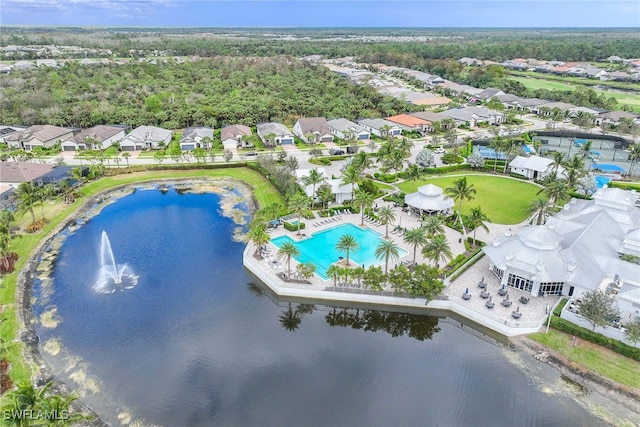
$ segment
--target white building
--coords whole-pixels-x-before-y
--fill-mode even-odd
[[[227,126],[221,129],[221,139],[224,149],[236,149],[240,147],[247,148],[252,148],[253,144],[245,138],[252,135],[251,129],[247,126],[239,124]]]
[[[417,192],[412,193],[405,195],[405,203],[411,207],[420,211],[420,212],[433,213],[444,213],[449,211],[454,205],[454,200],[444,194],[442,188],[432,184],[428,184],[419,187]]]
[[[172,134],[170,130],[168,130],[152,126],[140,126],[127,135],[120,143],[121,149],[123,151],[137,151],[145,149],[157,149],[164,145],[165,147],[170,143]]]
[[[196,148],[211,149],[213,144],[214,130],[213,128],[205,127],[190,127],[185,130],[182,135],[179,142],[182,151],[189,151]]]
[[[341,179],[329,179],[324,168],[316,168],[316,169],[322,178],[321,182],[315,185],[315,189],[316,193],[320,185],[327,184],[331,186],[333,197],[334,195],[334,202],[341,204],[352,199],[352,195],[358,188],[358,184],[343,184]],[[297,181],[303,188],[307,196],[317,200],[317,196],[314,193],[314,187],[312,184],[306,185],[304,183],[304,178],[309,175],[311,169],[299,169],[295,171]]]
[[[630,257],[640,257],[640,209],[635,205],[639,198],[635,192],[612,188],[598,190],[591,201],[572,199],[563,210],[548,220],[545,225],[526,226],[517,235],[501,237],[483,249],[490,261],[490,269],[504,285],[531,292],[532,296],[547,295],[561,295],[579,298],[584,292],[599,290],[615,293],[622,320],[636,315],[640,309],[640,265],[623,259],[623,255]]]
[[[516,156],[509,164],[511,172],[521,175],[534,180],[541,180],[550,175],[553,171],[555,167],[552,159],[536,156],[531,156],[527,157],[523,156]],[[559,177],[566,176],[566,171],[562,166],[558,166],[557,173]]]
[[[98,125],[80,132],[74,136],[61,143],[61,149],[64,151],[75,151],[89,149],[95,149],[102,150],[110,147],[113,143],[118,142],[125,137],[125,127]]]
[[[280,123],[270,122],[268,123],[263,123],[256,126],[257,133],[265,145],[270,146],[271,144],[278,145],[294,144],[294,135],[286,126]],[[272,137],[273,141],[269,141]]]
[[[348,140],[368,140],[370,137],[370,132],[365,128],[363,126],[346,119],[341,118],[327,121],[331,133],[341,139]]]

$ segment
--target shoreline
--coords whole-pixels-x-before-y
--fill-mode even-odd
[[[41,386],[53,380],[51,391],[57,394],[68,396],[75,393],[68,384],[57,379],[41,353],[40,339],[36,330],[37,319],[34,314],[32,304],[33,286],[38,275],[37,270],[43,257],[65,229],[82,226],[77,224],[80,219],[86,221],[100,213],[102,209],[118,199],[128,195],[137,188],[147,185],[156,184],[181,184],[190,183],[195,186],[200,185],[209,191],[201,191],[219,194],[223,193],[224,186],[214,185],[218,183],[227,183],[240,192],[247,207],[247,213],[252,213],[258,206],[257,201],[248,184],[228,177],[214,178],[200,177],[196,178],[161,178],[119,185],[110,188],[95,194],[85,201],[70,215],[59,223],[33,250],[16,279],[15,299],[17,323],[17,332],[14,339],[21,341],[24,345],[22,354],[29,366],[35,367],[31,382],[37,386]],[[79,398],[71,404],[74,412],[80,413],[91,416],[93,420],[83,422],[78,425],[97,427],[106,427],[110,425],[102,420],[96,412]],[[50,262],[54,262],[57,253],[50,258]],[[228,216],[233,220],[233,215]],[[210,191],[214,189],[219,191]]]
[[[247,245],[244,252],[244,267],[261,282],[275,297],[295,301],[311,301],[330,304],[356,304],[376,309],[398,311],[463,319],[470,328],[485,333],[480,328],[485,328],[505,339],[511,348],[523,351],[539,361],[547,364],[558,370],[562,376],[588,390],[593,390],[630,410],[640,416],[640,390],[636,390],[613,381],[597,373],[587,370],[559,355],[551,349],[530,339],[527,334],[540,331],[544,321],[538,327],[526,332],[522,328],[514,329],[486,317],[478,315],[473,311],[454,301],[439,299],[435,299],[425,304],[425,299],[351,293],[333,292],[328,290],[308,289],[287,287],[284,281],[280,287],[276,282],[278,279],[267,274],[252,254],[253,250]]]

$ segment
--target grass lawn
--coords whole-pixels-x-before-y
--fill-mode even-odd
[[[31,234],[21,233],[11,240],[11,249],[20,255],[14,273],[3,276],[0,280],[0,304],[4,306],[4,310],[0,316],[3,320],[0,329],[0,338],[4,341],[3,346],[6,350],[6,357],[12,364],[10,376],[14,382],[28,381],[32,374],[32,369],[22,357],[22,342],[14,341],[17,331],[15,296],[16,282],[18,274],[24,267],[30,255],[41,241],[50,235],[56,226],[74,212],[90,197],[97,193],[120,185],[169,178],[228,177],[242,181],[253,187],[253,192],[259,204],[263,206],[276,202],[283,203],[281,195],[264,177],[254,170],[242,167],[230,168],[207,170],[169,170],[126,173],[104,178],[84,185],[80,190],[83,195],[72,204],[52,203],[45,204],[45,215],[49,221],[39,233]],[[29,213],[16,219],[15,225],[19,225],[21,229],[31,220]],[[40,206],[35,209],[37,219],[41,216]]]
[[[572,362],[577,364],[591,371],[596,372],[621,384],[635,388],[640,388],[640,363],[609,350],[583,340],[579,340],[577,345],[573,345],[570,335],[552,328],[548,334],[542,333],[537,333],[529,335],[530,338],[552,349],[558,353],[564,356]]]
[[[522,77],[510,77],[510,79],[520,82],[528,89],[533,90],[541,89],[556,90],[575,90],[579,84],[599,84],[610,83],[591,80],[583,81],[585,79],[544,75],[543,76]],[[606,91],[593,89],[598,95],[602,95],[608,98],[612,97],[616,99],[620,105],[629,105],[635,112],[640,112],[640,95],[635,93]],[[634,89],[640,89],[640,85],[635,85]]]
[[[472,207],[480,206],[491,222],[501,224],[514,224],[524,221],[529,215],[529,207],[531,200],[536,198],[540,187],[524,181],[491,175],[468,175],[467,180],[477,191],[472,201],[464,200],[462,206],[462,213],[467,214]],[[453,181],[460,179],[463,175],[449,175],[424,179],[417,181],[415,188],[430,183],[445,189],[452,186]],[[406,193],[415,192],[413,182],[404,182],[397,186]]]
[[[553,89],[562,90],[574,90],[575,86],[573,85],[556,81],[538,78],[518,77],[512,77],[511,79],[519,82],[523,84],[528,89],[533,90],[544,89],[555,90]]]

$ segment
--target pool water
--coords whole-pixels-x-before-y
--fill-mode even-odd
[[[476,146],[475,149],[483,158],[496,159],[504,160],[506,158],[505,153],[499,152],[496,157],[496,152],[494,148],[488,147]]]
[[[608,183],[612,181],[612,179],[605,176],[603,176],[597,175],[599,176],[595,176],[594,178],[597,184],[597,188],[604,188]]]
[[[601,170],[606,172],[621,173],[625,172],[625,170],[623,167],[613,164],[606,164],[601,163],[597,164],[593,164],[592,169],[597,170]]]
[[[351,261],[367,268],[372,265],[380,264],[381,260],[376,257],[375,252],[377,245],[383,240],[382,235],[368,228],[361,228],[349,222],[318,233],[314,233],[312,237],[297,242],[288,236],[281,236],[271,240],[274,245],[279,248],[286,242],[294,242],[299,249],[300,255],[294,258],[300,263],[311,262],[316,265],[316,274],[327,281],[326,271],[331,265],[339,260],[340,256],[344,257],[345,253],[337,250],[336,245],[341,237],[346,234],[353,235],[360,247],[357,251],[350,251],[349,257]],[[408,252],[400,249],[400,258]]]

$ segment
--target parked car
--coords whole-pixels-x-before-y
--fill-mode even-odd
[[[336,149],[330,149],[329,151],[331,155],[343,155],[345,154],[344,150]]]
[[[438,154],[442,154],[445,153],[445,149],[443,147],[439,147],[434,150],[434,153]]]
[[[255,151],[250,151],[252,152],[247,152],[245,155],[245,157],[249,157],[256,156],[259,154]]]

